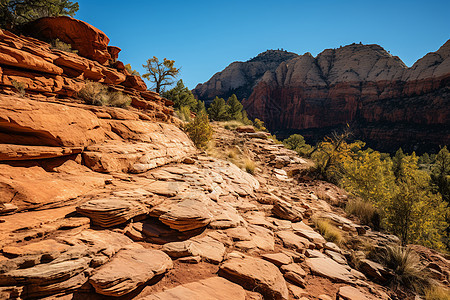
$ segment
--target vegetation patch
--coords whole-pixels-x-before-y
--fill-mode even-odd
[[[386,267],[393,270],[393,275],[389,282],[391,287],[396,290],[402,287],[419,292],[423,292],[431,286],[432,282],[428,273],[421,265],[419,256],[410,248],[395,245],[384,247],[377,253],[375,255],[378,261]]]
[[[197,148],[201,149],[205,149],[207,147],[208,143],[212,138],[213,130],[209,122],[208,116],[205,111],[201,111],[199,114],[188,123],[185,126],[185,130],[186,132]]]
[[[111,106],[124,108],[129,106],[131,103],[131,99],[129,96],[125,95],[120,92],[110,92],[106,86],[96,82],[87,82],[83,88],[78,92],[78,97],[88,104],[100,106]]]
[[[335,226],[331,224],[328,220],[317,218],[313,218],[313,221],[316,228],[320,233],[327,241],[335,243],[339,245],[342,245],[345,241],[341,231]]]

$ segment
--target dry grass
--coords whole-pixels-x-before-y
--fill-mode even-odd
[[[245,165],[245,169],[247,173],[248,171],[248,173],[253,175],[255,174],[255,170],[256,166],[255,162],[249,159],[247,159],[244,161]]]
[[[394,245],[386,247],[376,255],[378,261],[385,266],[393,271],[394,275],[390,282],[393,289],[398,289],[399,287],[403,287],[414,290],[418,292],[421,292],[429,288],[432,282],[431,281],[429,275],[421,265],[419,256],[410,248]]]
[[[321,234],[327,241],[337,243],[335,244],[341,245],[345,243],[345,239],[343,236],[341,231],[327,220],[317,218],[313,218],[314,225]]]
[[[446,288],[439,286],[434,286],[427,289],[426,288],[425,295],[425,299],[428,300],[450,300],[450,290]]]
[[[76,50],[72,49],[72,47],[71,45],[64,42],[58,39],[56,39],[51,42],[51,48],[53,49],[57,49],[62,51],[69,52],[77,54],[79,52]]]
[[[350,199],[347,203],[345,210],[348,214],[356,216],[360,220],[362,224],[369,225],[375,228],[378,228],[380,224],[380,219],[378,211],[373,205],[369,202],[364,201],[358,198],[359,199]]]
[[[237,127],[245,125],[243,122],[236,120],[231,120],[229,121],[223,121],[217,122],[218,125],[228,130],[231,130],[237,128]]]
[[[20,95],[22,97],[24,96],[26,92],[25,89],[25,84],[22,82],[14,80],[11,80],[11,82],[14,87]]]
[[[89,104],[100,106],[109,106],[120,107],[125,108],[131,104],[131,99],[129,96],[125,95],[120,92],[109,92],[107,87],[101,84],[96,82],[87,82],[83,88],[78,92],[78,97],[84,101]]]

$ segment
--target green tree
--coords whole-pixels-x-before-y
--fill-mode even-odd
[[[429,173],[419,170],[417,163],[418,159],[414,152],[412,155],[402,157],[400,164],[401,168],[397,170],[399,175],[396,180],[398,191],[387,204],[383,207],[386,217],[386,225],[387,229],[400,237],[403,244],[412,243],[417,243],[438,249],[443,247],[442,240],[442,235],[446,226],[445,217],[447,212],[447,208],[440,195],[431,193],[430,184],[430,178]]]
[[[306,143],[303,136],[299,134],[293,134],[288,138],[284,140],[283,139],[283,144],[289,149],[293,150],[297,152],[301,155],[307,155],[311,152],[312,148],[310,145],[306,144]]]
[[[212,120],[217,121],[222,121],[227,120],[229,119],[228,110],[228,106],[223,98],[220,98],[216,97],[210,105],[207,110],[209,115]]]
[[[253,125],[253,123],[248,117],[248,115],[246,111],[244,109],[242,112],[242,123],[246,125]]]
[[[267,132],[268,131],[263,121],[257,118],[255,118],[254,123],[254,127],[258,130]]]
[[[198,100],[197,103],[196,110],[194,110],[198,113],[202,112],[206,112],[205,102],[200,100]]]
[[[432,183],[437,191],[442,195],[443,199],[448,203],[450,202],[450,153],[445,145],[439,152],[436,156],[434,164],[432,168],[431,177]]]
[[[77,11],[78,11],[79,7],[78,3],[66,0],[0,0],[0,27],[10,30],[14,30],[18,26],[43,17],[56,16],[74,16]]]
[[[435,162],[432,167],[431,176],[431,182],[434,192],[442,195],[442,199],[446,202],[447,208],[450,206],[450,154],[446,146],[444,146],[435,157]],[[448,209],[447,211],[446,220],[447,224],[445,242],[447,249],[450,249],[450,214]]]
[[[162,96],[174,102],[174,108],[179,109],[184,106],[189,108],[191,112],[192,111],[196,112],[198,103],[191,91],[186,87],[185,87],[183,82],[180,78],[175,87],[168,91],[162,93]]]
[[[174,66],[175,61],[164,58],[163,62],[160,62],[158,58],[154,56],[153,58],[147,60],[147,63],[142,66],[148,71],[142,77],[148,80],[154,84],[154,88],[155,92],[160,93],[164,90],[165,86],[171,86],[174,82],[172,79],[176,77],[179,73],[180,69]]]
[[[193,118],[190,122],[185,125],[185,130],[198,149],[202,149],[206,148],[209,141],[212,137],[213,130],[209,122],[208,116],[205,111],[200,111],[195,118]]]
[[[235,120],[242,120],[242,112],[243,106],[239,100],[237,98],[235,94],[233,94],[233,95],[229,97],[227,101],[228,109],[228,115],[230,119]]]
[[[399,148],[392,159],[393,163],[392,168],[393,168],[393,172],[396,178],[398,178],[402,176],[401,171],[403,170],[402,166],[403,158],[406,156],[403,151],[402,148]]]

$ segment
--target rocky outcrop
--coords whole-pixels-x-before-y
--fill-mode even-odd
[[[108,48],[109,39],[106,34],[91,25],[79,20],[68,17],[48,17],[42,18],[27,24],[25,31],[28,35],[51,42],[50,41],[58,39],[68,44],[82,56],[100,62],[98,63],[104,64],[113,58],[117,59],[120,48],[116,47],[112,47]]]
[[[192,92],[199,99],[205,100],[208,103],[213,100],[216,96],[221,97],[226,99],[233,94],[237,95],[238,99],[248,98],[256,84],[260,81],[265,72],[270,71],[274,71],[278,66],[282,62],[289,60],[298,56],[297,54],[281,50],[268,50],[245,62],[234,62],[222,71],[215,74],[209,81],[202,84],[198,84]]]
[[[71,102],[77,101],[75,96],[79,90],[83,88],[87,80],[97,82],[108,85],[109,90],[121,92],[131,98],[132,106],[146,111],[149,119],[171,122],[173,112],[172,103],[151,91],[147,91],[147,87],[139,76],[131,75],[125,68],[123,63],[117,60],[120,48],[108,46],[109,39],[103,32],[84,22],[67,17],[56,17],[39,19],[29,26],[29,30],[35,32],[38,37],[50,42],[58,39],[71,45],[73,49],[77,49],[78,53],[69,52],[56,49],[47,42],[29,37],[19,36],[5,30],[0,30],[0,90],[6,94],[18,92],[36,100],[45,100],[66,99]]]
[[[311,142],[316,141],[332,131],[350,124],[356,138],[368,142],[370,146],[382,151],[394,151],[400,147],[409,151],[416,150],[430,150],[450,143],[449,79],[450,75],[450,41],[447,41],[438,51],[429,53],[409,68],[397,57],[390,54],[378,45],[368,45],[354,44],[336,49],[327,49],[315,57],[308,53],[280,63],[276,69],[266,71],[254,87],[249,97],[241,97],[244,107],[251,117],[262,119],[270,130],[282,136],[296,132],[302,134]],[[205,99],[223,95],[232,80],[228,79],[227,84],[222,81],[220,87],[213,87],[218,75],[215,75],[211,80],[195,89],[196,95]],[[199,93],[203,86],[211,86],[207,93]],[[253,80],[246,81],[253,84]]]

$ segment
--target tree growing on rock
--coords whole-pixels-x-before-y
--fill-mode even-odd
[[[148,71],[142,77],[148,80],[154,84],[154,88],[155,92],[160,93],[164,90],[165,86],[169,86],[174,83],[173,79],[179,74],[180,68],[177,68],[174,66],[175,62],[174,60],[170,60],[166,58],[161,62],[159,60],[155,55],[153,58],[147,60],[147,63],[142,66]]]
[[[77,11],[78,11],[79,7],[78,3],[66,0],[0,0],[0,27],[9,30],[14,30],[16,27],[43,17],[58,16],[74,16]]]

